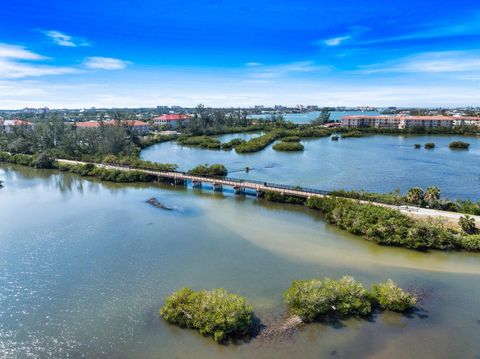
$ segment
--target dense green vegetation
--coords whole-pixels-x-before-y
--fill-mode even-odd
[[[306,201],[306,206],[320,211],[328,221],[353,234],[363,236],[381,245],[399,246],[412,249],[439,249],[443,250],[450,249],[461,249],[475,251],[480,251],[480,242],[473,236],[465,236],[454,232],[438,222],[417,220],[401,213],[396,210],[370,204],[364,204],[348,199],[333,197],[323,197],[313,196]]]
[[[346,276],[338,280],[334,280],[327,278],[322,281],[317,279],[309,280],[300,280],[294,281],[289,289],[285,292],[284,296],[287,304],[292,312],[300,317],[307,322],[315,320],[322,316],[331,315],[350,316],[354,315],[365,316],[370,315],[372,308],[369,292],[360,284],[351,277]]]
[[[365,136],[365,132],[360,132],[362,131],[354,130],[356,131],[351,131],[342,133],[341,137],[343,138],[358,137],[363,137]]]
[[[139,144],[139,145],[142,149],[151,146],[155,144],[172,141],[177,139],[179,135],[148,135],[140,139]]]
[[[194,136],[190,137],[186,136],[181,136],[183,137],[178,138],[177,142],[181,145],[184,146],[197,146],[202,148],[211,149],[220,149],[221,147],[221,142],[218,140],[208,136]]]
[[[136,157],[119,157],[112,155],[108,155],[103,158],[101,162],[102,163],[117,166],[129,167],[133,168],[150,170],[159,171],[174,171],[178,168],[176,164],[165,164],[154,162],[142,160]]]
[[[265,192],[264,196],[266,200],[273,202],[283,203],[294,204],[304,204],[306,200],[305,198],[292,196],[288,195],[282,195],[281,193],[277,192],[267,191],[269,192]]]
[[[235,294],[231,294],[223,289],[217,289],[210,291],[194,291],[188,288],[184,288],[168,296],[164,305],[160,310],[160,315],[168,322],[182,327],[196,329],[203,335],[213,337],[214,341],[221,342],[232,337],[236,337],[246,335],[252,327],[253,310],[243,297]]]
[[[220,164],[215,164],[211,165],[205,164],[203,165],[199,165],[188,171],[188,174],[192,175],[205,176],[222,176],[222,177],[227,175],[228,171],[225,166],[224,166]]]
[[[417,300],[413,295],[404,291],[400,288],[390,279],[387,282],[373,285],[371,294],[374,305],[378,308],[382,310],[386,310],[398,312],[404,312],[412,309],[415,305]]]
[[[420,149],[421,148],[421,144],[415,144],[414,147],[416,149]]]
[[[280,137],[282,133],[280,130],[275,130],[265,134],[261,136],[255,137],[243,143],[238,145],[235,149],[237,153],[246,153],[257,152],[263,149]]]
[[[301,138],[298,136],[287,136],[280,139],[284,142],[300,142]]]
[[[353,191],[339,190],[331,191],[330,194],[335,196],[382,203],[396,205],[413,205],[425,208],[429,208],[442,210],[469,214],[476,215],[480,215],[480,202],[473,202],[469,200],[458,200],[454,201],[446,199],[441,199],[441,193],[439,187],[431,186],[424,190],[418,187],[411,188],[405,195],[401,194],[399,190],[384,194],[380,193],[361,191]]]
[[[274,150],[279,151],[284,151],[288,152],[297,151],[303,151],[304,147],[301,143],[297,142],[286,142],[283,141],[276,143],[273,147]]]
[[[449,146],[450,149],[469,149],[470,144],[462,141],[454,141],[450,143]]]
[[[135,170],[129,171],[101,168],[96,166],[92,164],[85,164],[73,165],[61,163],[62,164],[58,164],[58,169],[62,171],[66,171],[77,174],[83,176],[88,176],[95,177],[101,180],[122,183],[145,182],[150,182],[155,180],[155,177],[148,174],[144,172]]]
[[[7,152],[0,152],[0,162],[4,162],[22,165],[30,167],[38,168],[42,168],[46,169],[55,168],[55,160],[49,156],[45,153],[41,153],[37,155],[15,154],[13,155]]]
[[[431,142],[427,143],[424,145],[425,150],[426,149],[433,149],[435,148],[435,144]]]
[[[467,126],[454,126],[453,128],[443,127],[443,126],[428,128],[429,127],[418,126],[410,127],[403,129],[376,128],[374,127],[363,127],[355,128],[355,131],[362,132],[368,134],[389,134],[393,135],[402,134],[417,134],[422,135],[427,134],[436,135],[441,134],[464,135],[477,135],[480,131],[479,127],[475,125]],[[344,128],[339,128],[335,131],[342,132],[348,132],[353,130],[347,127],[342,127]]]
[[[240,138],[235,138],[228,142],[222,143],[221,148],[224,150],[229,150],[236,147],[241,144],[245,143],[246,141]]]
[[[339,136],[337,135],[333,135],[332,137],[331,135],[331,140],[334,141],[338,141],[339,140]]]
[[[385,283],[373,285],[371,292],[368,292],[363,285],[350,276],[345,276],[338,280],[333,280],[326,277],[323,281],[318,279],[293,281],[291,286],[284,294],[286,302],[292,312],[302,318],[304,321],[309,322],[323,318],[327,316],[337,316],[341,317],[356,316],[367,316],[371,314],[374,309],[404,312],[413,309],[416,303],[416,298],[411,294],[405,292],[400,288],[390,279]]]

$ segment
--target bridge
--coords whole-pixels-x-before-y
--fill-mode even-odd
[[[308,198],[313,195],[320,196],[325,196],[330,192],[321,190],[295,186],[277,184],[252,180],[247,180],[224,177],[207,176],[191,175],[184,172],[176,171],[158,171],[146,169],[131,168],[124,166],[68,160],[62,159],[56,159],[60,163],[79,165],[92,164],[97,167],[102,168],[123,171],[131,171],[142,172],[155,177],[159,180],[171,180],[171,183],[185,185],[189,180],[194,188],[201,188],[203,183],[207,183],[212,185],[215,192],[222,192],[224,186],[233,188],[234,194],[245,194],[247,190],[252,190],[258,198],[262,196],[267,192],[275,192],[282,195],[293,196],[301,198]]]
[[[224,186],[233,188],[235,194],[246,194],[246,189],[252,190],[257,197],[261,197],[267,192],[274,192],[283,195],[291,196],[308,199],[312,196],[328,196],[331,192],[322,190],[250,180],[237,179],[225,177],[215,177],[191,175],[184,172],[174,171],[159,171],[144,169],[132,168],[123,166],[95,163],[61,159],[57,159],[58,162],[73,165],[82,165],[91,164],[97,167],[102,168],[123,171],[135,171],[142,172],[155,177],[160,181],[170,180],[172,184],[186,185],[189,180],[192,184],[192,188],[201,188],[203,183],[207,183],[212,185],[215,192],[222,192]],[[393,209],[410,216],[418,218],[442,218],[448,222],[451,226],[456,226],[463,213],[446,211],[419,207],[415,206],[393,205],[383,203],[360,200],[355,200],[356,202],[384,207]],[[480,225],[480,216],[472,216],[478,225]]]

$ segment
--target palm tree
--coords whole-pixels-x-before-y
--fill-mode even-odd
[[[428,204],[431,207],[436,207],[440,199],[440,189],[437,187],[433,186],[427,188],[424,194],[424,199]]]
[[[412,187],[407,193],[407,200],[409,203],[416,204],[420,205],[423,201],[425,196],[424,190],[418,187]]]

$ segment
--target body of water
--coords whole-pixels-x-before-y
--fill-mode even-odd
[[[313,112],[299,113],[293,113],[283,114],[285,120],[290,121],[294,123],[301,124],[309,123],[314,120],[318,118],[321,112],[319,111],[311,111]],[[380,113],[376,111],[331,111],[330,114],[330,120],[341,121],[343,116],[358,115],[379,115]],[[271,114],[263,114],[261,115],[251,115],[248,117],[253,118],[266,119],[270,118]]]
[[[480,270],[478,254],[466,253],[419,252],[379,246],[349,234],[325,223],[316,212],[300,207],[279,205],[255,199],[161,185],[116,185],[52,171],[41,171],[15,166],[0,165],[0,177],[6,185],[0,192],[0,356],[4,358],[282,358],[356,357],[385,358],[475,358],[480,352]],[[424,296],[418,311],[408,316],[382,312],[370,320],[350,319],[328,324],[320,323],[305,325],[289,337],[278,339],[255,339],[237,344],[219,345],[193,331],[170,326],[159,318],[158,311],[168,294],[184,286],[200,289],[223,287],[247,297],[263,324],[281,320],[287,315],[281,295],[295,278],[337,277],[351,275],[368,285],[391,278],[407,289],[423,289]],[[151,196],[176,210],[170,211],[160,210],[145,203]],[[337,144],[356,147],[362,139]],[[409,171],[412,178],[419,173]]]
[[[223,163],[231,172],[229,176],[234,177],[315,188],[324,190],[347,189],[387,192],[397,189],[405,191],[414,186],[426,187],[437,186],[441,189],[443,196],[454,199],[465,199],[480,200],[480,137],[444,136],[387,136],[377,135],[360,138],[350,138],[333,141],[329,138],[325,138],[302,141],[306,151],[293,153],[278,152],[273,150],[271,145],[259,152],[250,154],[238,154],[234,151],[208,150],[190,147],[182,147],[173,142],[162,143],[148,148],[142,151],[142,157],[146,160],[179,164],[179,170],[187,170],[201,163]],[[461,140],[471,143],[469,151],[450,150],[447,145],[454,140]],[[222,135],[218,138],[224,142],[236,137],[247,139],[260,134]],[[422,144],[433,142],[437,145],[434,150],[414,149],[414,144],[418,143]],[[247,174],[244,170],[246,166],[254,169]]]

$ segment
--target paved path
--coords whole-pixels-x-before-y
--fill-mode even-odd
[[[300,188],[291,186],[260,182],[237,179],[204,177],[200,176],[189,175],[182,172],[167,172],[132,168],[105,164],[91,163],[97,167],[102,168],[124,171],[137,171],[146,173],[161,178],[171,178],[172,180],[189,181],[200,183],[209,183],[213,185],[218,185],[249,189],[259,192],[276,192],[285,195],[289,195],[306,198],[313,196],[329,196],[328,191],[312,189]],[[419,218],[442,218],[452,225],[457,225],[459,218],[463,216],[462,213],[423,208],[412,206],[399,206],[360,200],[356,200],[361,203],[371,204],[397,210],[408,215]],[[72,160],[58,159],[57,161],[61,163],[77,165],[82,164],[88,164],[89,162],[76,161]],[[477,225],[480,225],[480,216],[472,216],[476,221]]]

